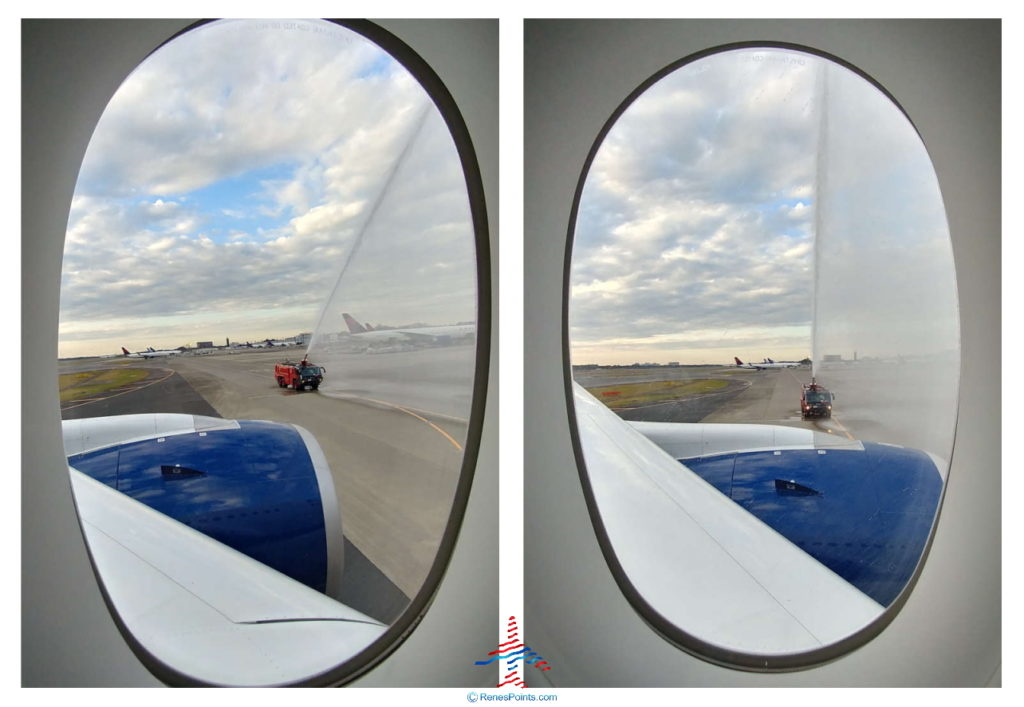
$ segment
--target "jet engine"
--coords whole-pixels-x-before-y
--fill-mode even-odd
[[[65,450],[71,467],[188,526],[316,590],[338,598],[342,566],[343,539],[338,502],[327,460],[313,435],[297,425],[267,421],[231,420],[184,414],[142,414],[63,421]]]

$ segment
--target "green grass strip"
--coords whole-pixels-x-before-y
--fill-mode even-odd
[[[63,374],[59,375],[60,399],[62,403],[96,396],[144,380],[149,374],[149,370],[137,369],[100,370]]]
[[[681,399],[697,395],[718,391],[728,386],[728,381],[710,379],[698,379],[682,381],[667,381],[628,383],[617,385],[588,388],[589,392],[610,408],[623,408]]]

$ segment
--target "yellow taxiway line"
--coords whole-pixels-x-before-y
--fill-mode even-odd
[[[359,396],[364,400],[383,405],[399,410],[427,424],[446,438],[455,448],[461,452],[463,448],[454,438],[441,428],[434,423],[406,408],[399,405],[379,400]]]

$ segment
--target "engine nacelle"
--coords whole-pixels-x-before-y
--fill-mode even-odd
[[[338,501],[327,460],[313,435],[297,425],[265,421],[231,420],[183,414],[143,414],[63,421],[64,439],[69,466],[320,592],[338,599],[343,561],[343,538]]]

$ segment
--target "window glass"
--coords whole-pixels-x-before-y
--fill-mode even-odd
[[[424,89],[425,68],[406,69],[411,50],[385,36],[395,56],[351,28],[328,22],[225,20],[202,24],[172,39],[146,59],[120,86],[95,129],[79,174],[67,230],[62,280],[59,349],[65,443],[82,520],[104,590],[155,672],[166,679],[231,684],[283,683],[324,675],[369,646],[408,632],[410,606],[424,606],[452,520],[467,449],[478,359],[477,236],[467,184],[476,178],[449,127],[453,105]]]
[[[951,245],[937,178],[915,127],[885,93],[853,69],[807,51],[768,47],[726,49],[669,67],[629,98],[599,138],[582,181],[573,234],[568,325],[583,476],[604,548],[621,587],[653,624],[681,645],[720,662],[760,669],[794,667],[823,659],[891,618],[915,575],[937,513],[952,448],[959,376],[958,308]]]

